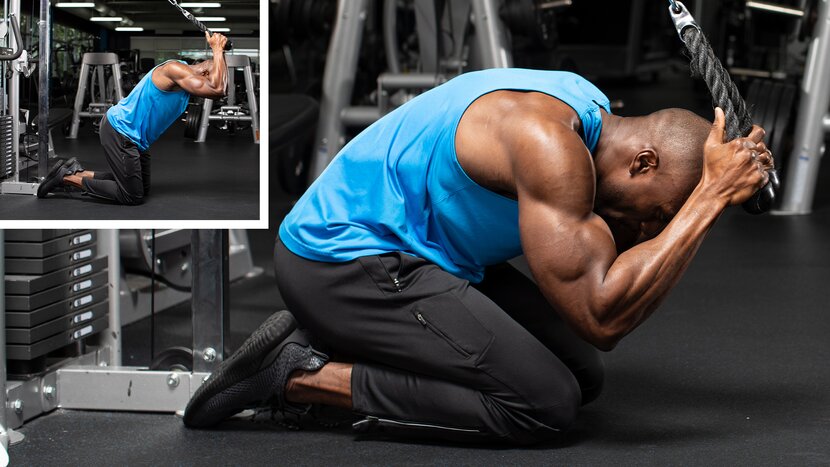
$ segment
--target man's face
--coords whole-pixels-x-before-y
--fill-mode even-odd
[[[608,225],[615,239],[618,251],[624,251],[635,245],[656,237],[667,225],[682,206],[691,191],[688,187],[689,183],[685,178],[655,171],[652,174],[605,181],[603,186],[597,188],[598,193],[595,211]]]

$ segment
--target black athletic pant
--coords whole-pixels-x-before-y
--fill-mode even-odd
[[[353,358],[352,389],[354,411],[387,419],[478,430],[506,440],[524,444],[545,440],[572,424],[580,405],[598,397],[603,381],[603,368],[598,351],[571,332],[547,303],[535,284],[508,263],[487,269],[483,283],[474,285],[448,273],[429,261],[399,253],[363,257],[343,264],[310,261],[291,253],[278,239],[275,254],[276,275],[281,295],[298,322],[333,351]]]
[[[150,155],[142,151],[129,139],[112,128],[105,116],[101,122],[99,131],[101,144],[112,172],[103,172],[95,171],[95,178],[83,178],[82,184],[85,191],[91,195],[125,205],[135,205],[142,204],[150,189]]]

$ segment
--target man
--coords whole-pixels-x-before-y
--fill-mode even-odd
[[[501,69],[466,74],[423,94],[381,119],[348,143],[292,209],[281,225],[275,256],[278,285],[290,312],[276,313],[197,390],[184,415],[185,425],[206,428],[247,407],[272,405],[279,410],[302,411],[309,403],[344,407],[366,417],[353,427],[458,440],[500,440],[525,444],[546,440],[572,424],[580,405],[597,398],[603,383],[603,367],[596,348],[607,352],[655,311],[685,270],[710,227],[727,206],[741,204],[765,183],[772,160],[757,126],[748,137],[724,143],[724,114],[717,108],[714,125],[686,110],[668,109],[644,117],[624,118],[610,114],[606,96],[578,75],[561,72]],[[526,256],[536,284],[505,262],[522,253]],[[297,323],[305,328],[334,359],[313,348]]]
[[[50,171],[38,188],[37,197],[44,198],[59,186],[69,186],[79,188],[89,195],[124,205],[137,205],[143,203],[150,190],[150,156],[148,152],[150,145],[158,139],[186,109],[190,96],[217,99],[226,95],[227,70],[224,58],[224,48],[227,38],[219,33],[206,34],[206,38],[212,50],[213,58],[193,65],[173,60],[165,62],[151,70],[136,86],[129,95],[108,110],[100,125],[100,140],[112,172],[90,171],[83,168],[75,158],[58,162]]]

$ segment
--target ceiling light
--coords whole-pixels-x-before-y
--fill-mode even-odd
[[[222,22],[226,21],[226,17],[196,17],[196,19],[202,22]]]
[[[97,22],[121,22],[123,18],[121,17],[111,17],[107,16],[109,17],[92,17],[91,16],[90,21]]]
[[[59,2],[54,6],[62,8],[94,8],[96,3],[92,2]]]
[[[217,8],[221,7],[221,4],[216,2],[185,2],[179,4],[184,8]]]
[[[210,28],[209,30],[212,32],[229,32],[231,28],[227,28],[221,27],[219,28]]]
[[[762,10],[794,16],[799,17],[804,17],[804,11],[794,8],[790,8],[783,6],[767,3],[759,1],[746,1],[746,7],[751,8]]]
[[[123,31],[125,32],[130,31],[137,32],[144,31],[144,27],[116,27],[115,30],[118,31]]]

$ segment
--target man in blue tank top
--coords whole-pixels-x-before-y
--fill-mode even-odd
[[[168,61],[152,69],[128,95],[108,110],[100,125],[99,135],[111,172],[84,170],[75,158],[56,163],[38,187],[37,196],[43,198],[60,186],[70,186],[82,189],[87,194],[123,205],[137,205],[143,203],[150,190],[150,161],[149,148],[186,109],[190,96],[217,99],[226,95],[227,69],[224,58],[224,48],[227,38],[219,33],[205,34],[213,53],[213,58],[193,65],[174,60]]]
[[[564,72],[505,69],[467,73],[419,96],[375,123],[347,144],[299,200],[281,224],[274,258],[280,294],[291,311],[274,314],[194,393],[183,418],[188,427],[207,427],[244,408],[269,405],[283,411],[301,412],[314,403],[350,409],[364,417],[352,426],[360,432],[374,431],[470,441],[504,441],[526,444],[548,439],[572,425],[580,406],[600,395],[604,369],[597,349],[607,351],[651,315],[682,275],[712,224],[727,206],[741,204],[765,183],[772,160],[757,126],[748,137],[724,144],[724,114],[717,108],[714,125],[686,110],[668,109],[641,117],[622,118],[609,113],[608,99],[586,79]],[[524,253],[534,282],[506,261]]]

